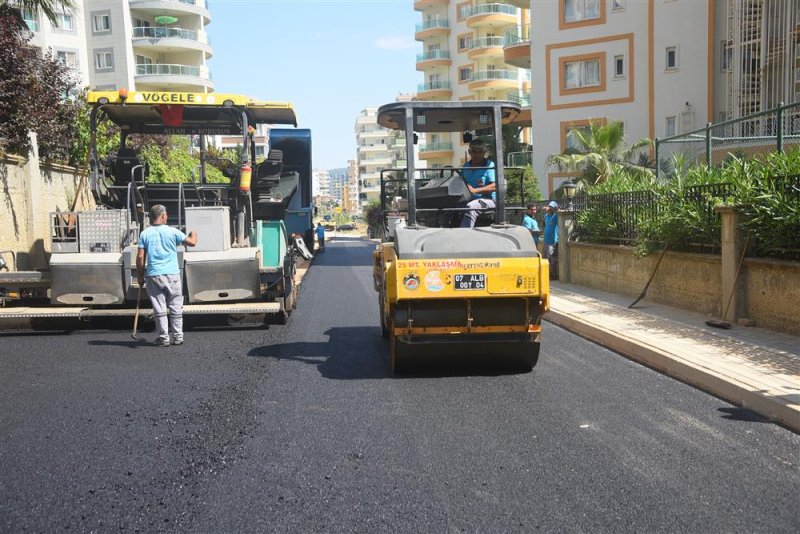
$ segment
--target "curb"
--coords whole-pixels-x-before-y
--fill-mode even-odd
[[[616,352],[627,358],[675,378],[687,384],[712,394],[735,405],[749,409],[800,434],[800,411],[778,397],[771,396],[762,390],[754,390],[751,386],[724,375],[711,372],[705,368],[701,368],[680,357],[657,348],[633,340],[618,332],[613,332],[551,309],[543,318],[549,322]]]

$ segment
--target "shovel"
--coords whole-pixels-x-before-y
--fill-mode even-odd
[[[137,298],[135,314],[133,326],[133,330],[131,336],[135,340],[141,341],[141,338],[137,337],[137,331],[139,315],[140,307],[141,289],[141,285],[137,292]]]

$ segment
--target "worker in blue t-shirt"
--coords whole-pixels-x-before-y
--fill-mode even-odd
[[[523,219],[523,225],[531,234],[538,249],[540,231],[538,223],[535,218],[536,217],[537,209],[536,205],[532,204],[528,204],[526,213]]]
[[[495,207],[495,199],[496,183],[494,163],[486,159],[486,143],[480,139],[475,139],[470,142],[469,148],[470,160],[465,163],[462,173],[472,197],[466,206],[471,209],[465,213],[461,222],[461,228],[473,228],[478,215],[482,212]]]
[[[322,221],[319,221],[317,227],[315,231],[317,237],[318,245],[318,252],[324,252],[325,248],[325,230],[323,226]]]
[[[558,240],[558,203],[551,200],[545,208],[546,212],[544,220],[543,249],[543,257],[550,261],[550,272],[551,278],[557,278]]]
[[[145,286],[151,301],[156,325],[156,336],[155,345],[164,347],[170,345],[169,335],[172,334],[172,344],[179,345],[183,343],[182,306],[183,302],[182,283],[178,262],[177,245],[193,247],[197,244],[197,232],[190,231],[188,235],[167,225],[167,211],[163,205],[157,204],[150,209],[149,216],[151,226],[144,230],[139,237],[138,248],[136,260],[137,276],[139,287]]]

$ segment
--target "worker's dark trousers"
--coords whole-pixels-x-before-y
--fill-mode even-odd
[[[156,341],[169,341],[168,331],[171,334],[174,342],[183,340],[183,329],[182,306],[183,299],[182,286],[180,275],[158,275],[156,276],[148,276],[146,280],[146,288],[152,304],[156,326]]]

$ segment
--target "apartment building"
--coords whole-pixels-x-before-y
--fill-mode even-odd
[[[213,53],[205,28],[212,19],[205,0],[76,0],[76,11],[59,13],[56,23],[52,24],[40,13],[24,10],[23,17],[34,34],[32,45],[42,49],[51,48],[55,54],[79,73],[84,84],[98,90],[115,90],[121,88],[132,90],[163,90],[207,93],[215,89],[207,64]]]
[[[347,161],[348,180],[347,187],[347,194],[343,201],[343,210],[347,213],[356,213],[360,211],[361,206],[359,200],[358,171],[358,164],[357,160],[353,159]]]
[[[357,151],[357,157],[359,200],[361,207],[373,199],[378,199],[380,194],[380,187],[381,171],[388,169],[403,169],[407,167],[406,154],[406,139],[403,131],[391,130],[378,125],[377,120],[377,107],[366,107],[356,119],[355,128]],[[396,101],[410,100],[411,95],[400,95]],[[418,153],[415,145],[415,159]],[[425,165],[424,161],[420,164]]]
[[[714,0],[706,2],[675,0],[560,0],[549,2],[531,2],[532,70],[533,166],[546,195],[572,176],[545,165],[548,155],[562,152],[570,146],[569,131],[585,127],[590,122],[622,121],[628,142],[644,137],[664,138],[701,128],[706,124],[740,117],[796,100],[800,89],[798,50],[798,0]]]
[[[530,96],[531,82],[529,2],[520,1],[502,1],[482,0],[464,1],[434,0],[415,0],[413,8],[421,13],[422,21],[416,26],[415,39],[421,42],[423,49],[416,57],[416,68],[423,73],[424,82],[418,86],[417,96],[418,100],[510,100],[522,104],[526,111],[518,120],[519,125],[530,126]],[[466,159],[466,147],[460,134],[429,134],[418,150],[431,168],[446,165],[461,165]],[[523,141],[529,142],[529,132],[525,130]]]

